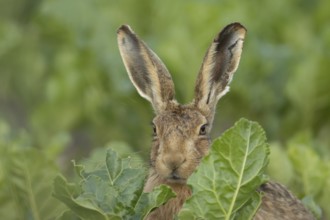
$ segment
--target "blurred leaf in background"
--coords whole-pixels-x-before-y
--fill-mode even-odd
[[[323,208],[324,219],[330,215],[330,211],[328,207],[329,197],[330,189],[329,191],[330,175],[330,162],[327,158],[328,155],[321,155],[314,149],[317,149],[316,145],[311,138],[311,133],[305,131],[296,135],[289,140],[286,146],[284,146],[277,144],[272,144],[271,147],[270,163],[267,169],[274,179],[284,184],[300,198],[302,198],[305,203],[313,212],[317,216],[321,216],[320,206]]]
[[[2,219],[32,219],[36,220],[49,219],[55,219],[62,210],[64,210],[64,205],[52,197],[52,182],[59,170],[55,163],[58,154],[46,153],[38,150],[30,145],[29,137],[22,134],[18,137],[12,138],[10,130],[6,124],[0,121],[0,215]]]

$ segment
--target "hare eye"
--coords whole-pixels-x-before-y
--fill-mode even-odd
[[[207,131],[207,124],[205,124],[200,127],[199,135],[206,135]]]
[[[153,129],[153,136],[156,136],[157,134],[157,129],[155,125],[153,124],[152,123]]]

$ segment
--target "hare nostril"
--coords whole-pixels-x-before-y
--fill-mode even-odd
[[[175,172],[173,172],[171,176],[173,178],[171,179],[177,180],[182,178]]]

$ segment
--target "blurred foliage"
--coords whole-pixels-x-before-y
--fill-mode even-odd
[[[328,206],[329,202],[330,188],[330,160],[324,158],[314,149],[318,149],[313,142],[310,132],[301,132],[293,137],[283,146],[277,143],[272,144],[271,147],[270,163],[268,167],[268,170],[272,178],[288,186],[298,196],[303,199],[304,204],[310,207],[311,210],[315,211],[315,216],[322,216],[320,208],[315,206],[314,201],[317,201],[319,205],[323,208],[324,220],[326,216],[330,216],[330,210]]]
[[[2,219],[32,219],[36,220],[49,219],[55,219],[62,210],[66,207],[51,196],[52,190],[52,182],[59,170],[53,159],[59,155],[54,153],[56,146],[47,148],[48,152],[40,151],[30,145],[29,137],[21,133],[19,136],[13,137],[8,127],[4,123],[0,121],[0,207],[0,215]]]
[[[125,140],[146,155],[150,132],[148,121],[152,120],[152,112],[148,103],[138,96],[128,79],[119,55],[116,43],[116,30],[122,23],[129,23],[134,29],[160,56],[169,67],[177,86],[177,98],[184,103],[192,100],[194,82],[205,51],[213,36],[225,25],[234,21],[240,21],[247,27],[248,33],[240,67],[233,82],[231,91],[219,104],[219,114],[214,129],[217,134],[232,125],[239,117],[244,116],[259,121],[265,128],[270,139],[286,140],[301,129],[310,129],[317,140],[329,144],[330,121],[330,102],[328,96],[330,92],[330,77],[327,73],[329,66],[330,28],[328,24],[330,13],[326,10],[330,4],[326,1],[275,1],[251,1],[244,3],[233,1],[180,1],[166,2],[145,0],[141,2],[132,1],[78,0],[38,0],[30,1],[17,0],[9,2],[1,1],[0,40],[0,117],[16,128],[25,128],[33,136],[33,140],[37,146],[46,146],[50,138],[67,132],[71,138],[69,146],[79,146],[79,151],[89,151],[92,146],[99,146],[111,140]]]
[[[234,78],[230,93],[220,100],[213,136],[217,136],[242,116],[258,122],[264,127],[269,140],[277,143],[274,152],[280,155],[274,163],[291,165],[289,169],[273,170],[302,195],[312,194],[324,204],[330,200],[323,197],[330,181],[318,177],[318,172],[312,175],[313,167],[323,170],[330,158],[330,76],[327,72],[330,68],[330,1],[322,0],[263,1],[195,0],[190,1],[112,0],[0,0],[0,120],[9,126],[14,138],[23,132],[29,141],[27,151],[42,152],[53,158],[57,157],[61,167],[65,169],[72,158],[80,159],[94,148],[117,140],[127,142],[137,154],[146,159],[148,155],[151,130],[149,123],[153,116],[149,103],[141,98],[130,83],[119,55],[116,43],[116,29],[122,24],[127,23],[152,47],[168,66],[176,85],[177,99],[182,102],[189,102],[193,97],[194,82],[205,51],[215,34],[228,23],[238,21],[245,25],[248,30],[240,66]],[[309,135],[309,142],[294,142],[295,147],[289,142],[306,131]],[[305,171],[301,171],[309,164],[299,162],[295,155],[310,158],[305,160],[313,164]],[[63,152],[59,158],[59,149]],[[15,157],[10,153],[7,157]]]

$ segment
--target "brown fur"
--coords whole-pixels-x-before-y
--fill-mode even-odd
[[[178,104],[174,97],[175,93],[171,76],[163,63],[157,56],[144,42],[139,39],[129,27],[124,25],[118,29],[118,42],[121,55],[130,78],[140,95],[152,103],[156,116],[153,120],[154,131],[153,144],[150,157],[150,169],[148,178],[145,184],[144,191],[149,192],[155,187],[161,184],[169,185],[178,195],[162,206],[153,211],[148,217],[149,220],[159,219],[170,220],[178,213],[186,199],[192,194],[190,188],[186,185],[186,181],[199,164],[201,159],[208,153],[210,142],[209,136],[217,102],[229,89],[229,84],[238,66],[242,49],[243,41],[247,30],[240,23],[233,23],[224,28],[216,37],[209,48],[204,58],[203,63],[196,81],[194,102],[186,105]],[[272,220],[279,219],[314,219],[307,209],[282,185],[270,182],[261,186],[259,190],[264,194],[261,206],[254,218],[255,220],[266,219]]]

